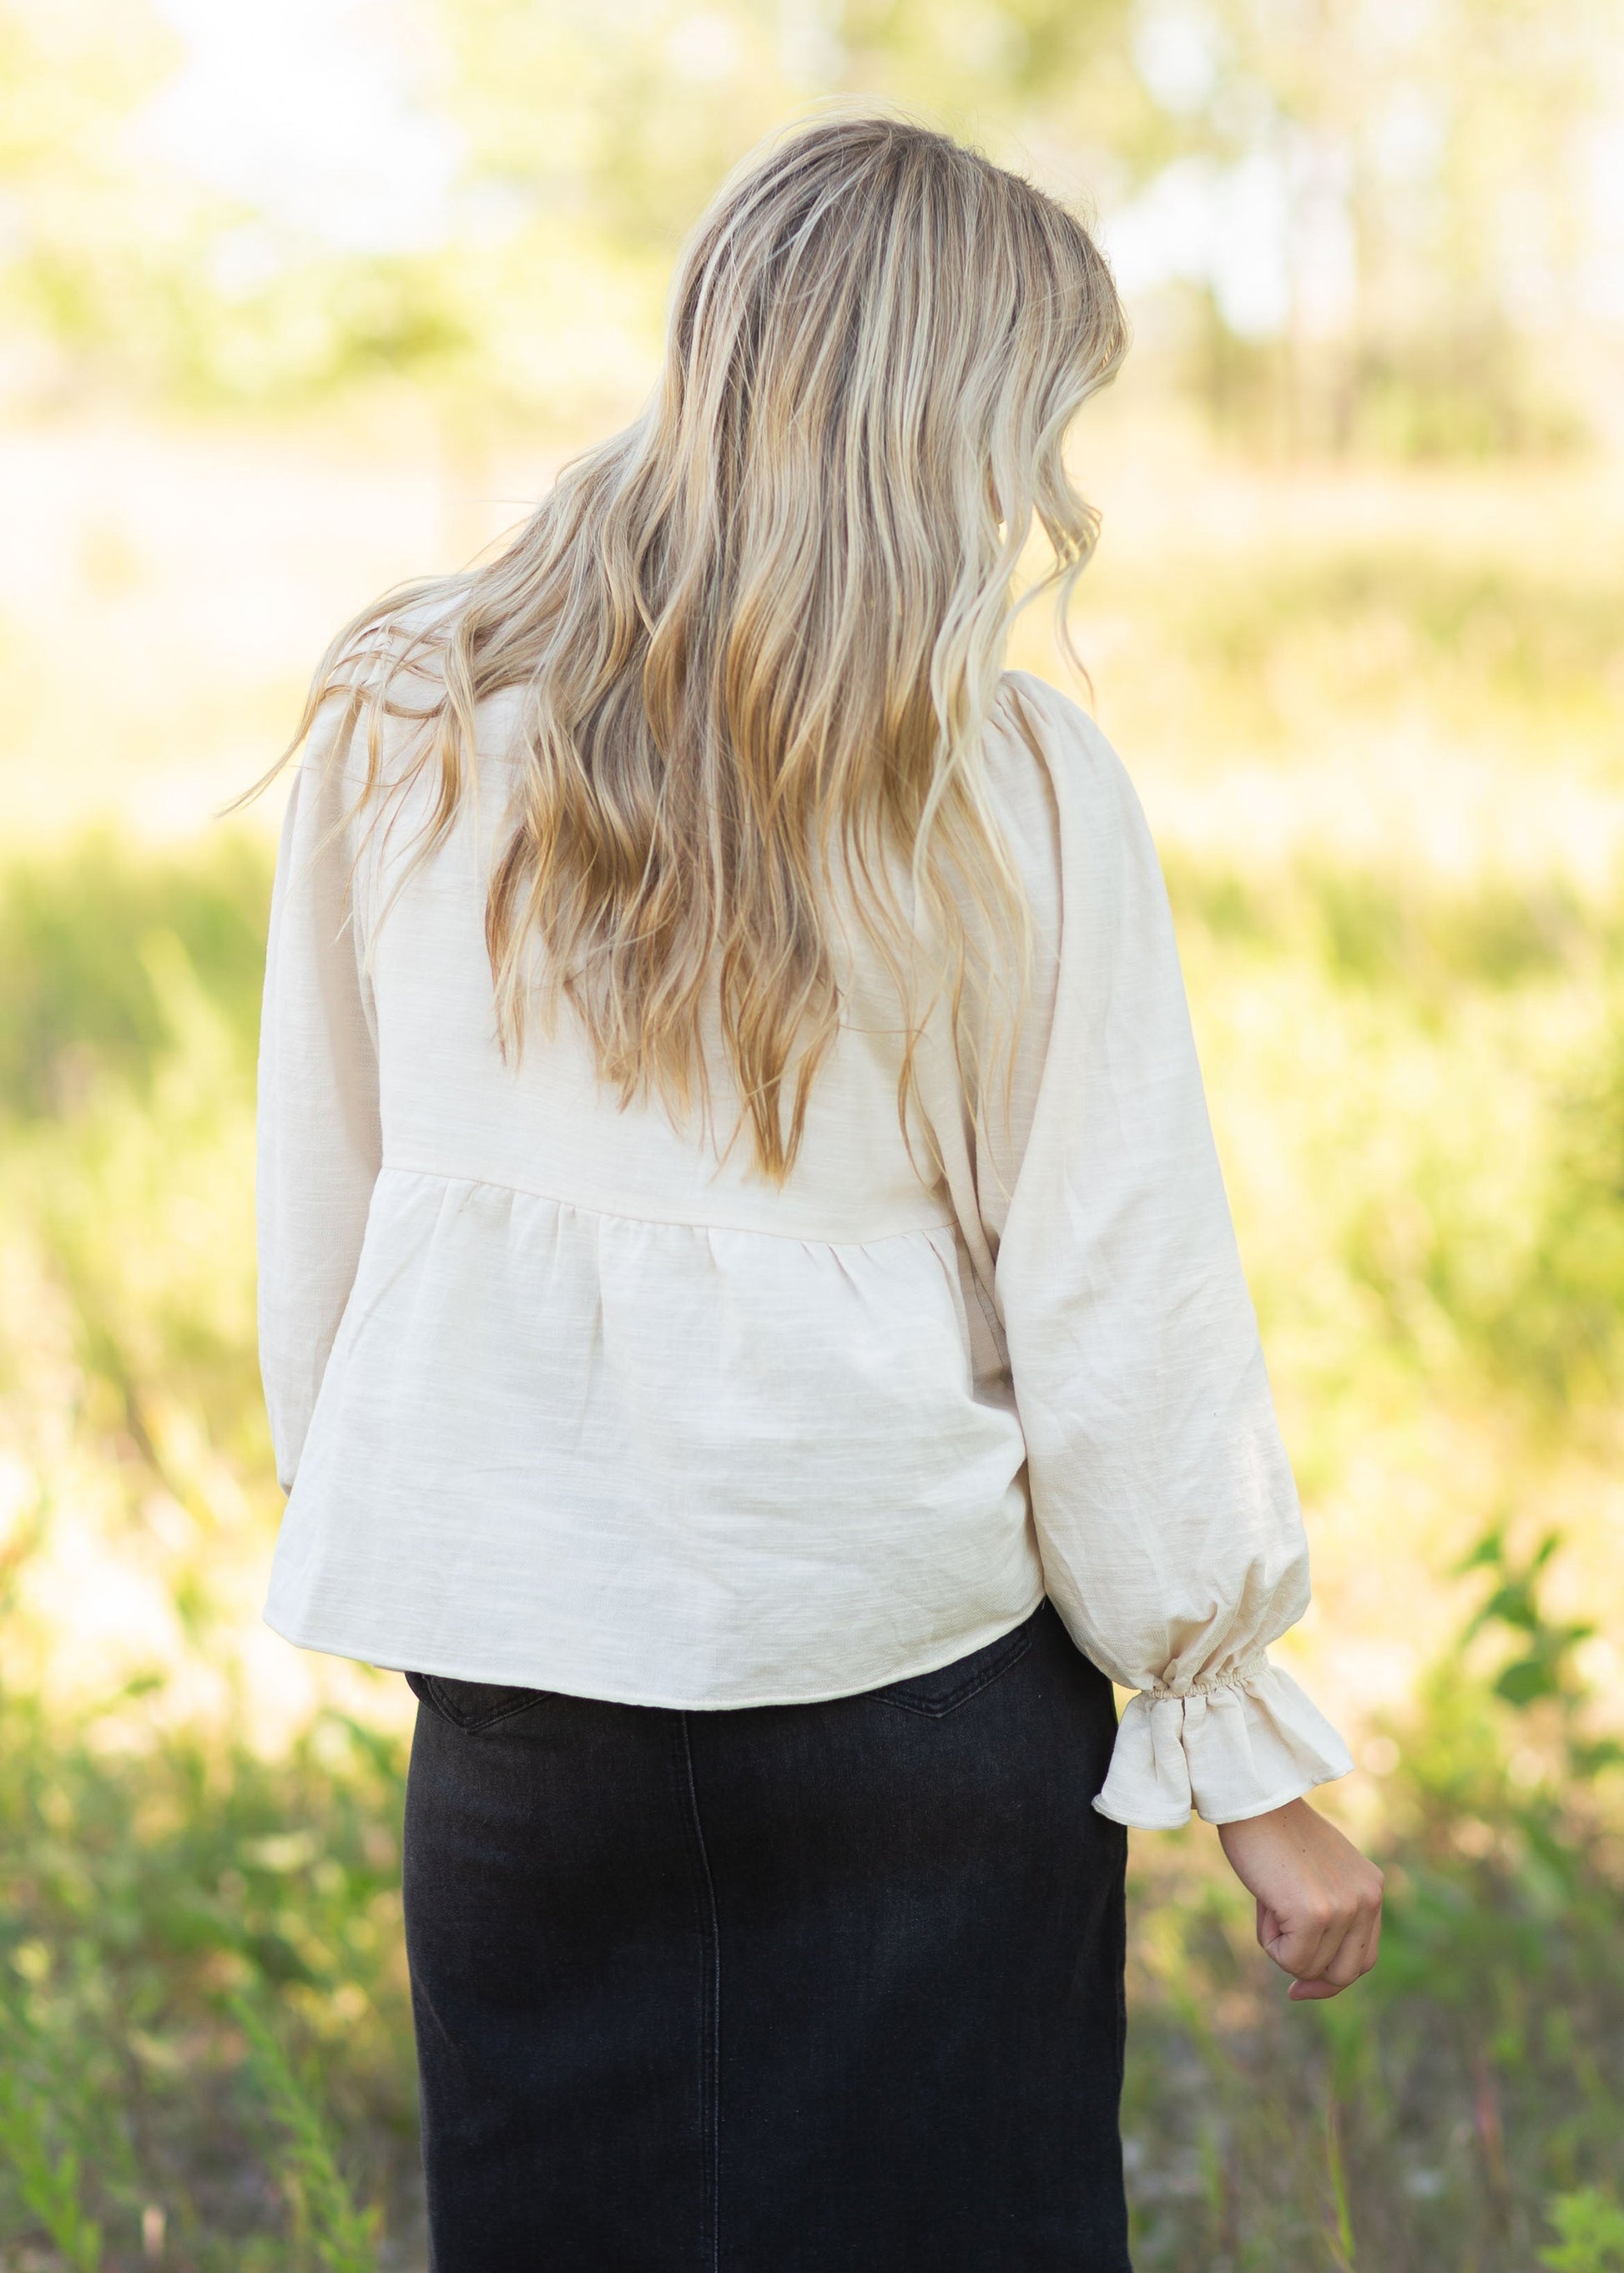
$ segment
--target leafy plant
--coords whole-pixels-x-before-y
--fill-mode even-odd
[[[43,2100],[19,2074],[0,2072],[0,2152],[25,2209],[74,2273],[102,2273],[102,2231],[82,2206],[80,2158],[71,2147],[52,2147],[48,2109]]]
[[[1573,1707],[1583,1701],[1583,1691],[1573,1669],[1572,1656],[1576,1646],[1597,1632],[1593,1623],[1554,1623],[1546,1617],[1539,1600],[1539,1583],[1561,1544],[1560,1532],[1548,1531],[1529,1557],[1517,1560],[1507,1549],[1504,1527],[1497,1525],[1485,1534],[1458,1567],[1462,1574],[1485,1568],[1495,1575],[1494,1589],[1468,1622],[1462,1634],[1462,1647],[1489,1626],[1500,1625],[1516,1638],[1521,1652],[1501,1669],[1492,1684],[1494,1693],[1519,1710],[1548,1698]]]
[[[1554,2196],[1548,2208],[1548,2218],[1560,2237],[1560,2244],[1541,2249],[1538,2262],[1553,2273],[1624,2273],[1624,2210],[1613,2197],[1592,2187]]]
[[[261,2010],[251,1998],[241,1993],[231,1999],[230,2010],[248,2041],[251,2074],[266,2112],[281,2137],[277,2169],[293,2213],[296,2246],[309,2249],[327,2273],[376,2273],[379,2219],[376,2209],[358,2209],[337,2164],[320,2102],[311,2083],[297,2071]]]

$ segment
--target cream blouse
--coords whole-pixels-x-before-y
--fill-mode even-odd
[[[339,703],[320,719],[288,803],[271,919],[260,1072],[259,1229],[261,1357],[280,1477],[289,1492],[266,1617],[290,1641],[390,1667],[674,1708],[734,1707],[837,1698],[935,1669],[991,1642],[1052,1596],[1079,1647],[1132,1696],[1098,1808],[1148,1828],[1263,1813],[1350,1767],[1338,1735],[1265,1651],[1307,1605],[1307,1549],[1209,1129],[1164,888],[1140,807],[1117,757],[1086,714],[1036,678],[1008,674],[984,739],[989,790],[1028,889],[1038,944],[1007,1116],[998,1096],[979,1136],[940,1016],[926,1032],[911,1160],[896,1112],[899,1039],[895,999],[852,949],[841,1032],[812,1089],[802,1149],[782,1189],[653,1103],[619,1109],[569,1013],[508,1064],[497,1049],[482,921],[485,874],[508,794],[508,700],[482,714],[479,790],[438,852],[410,868],[411,799],[370,833],[352,814],[359,758],[335,747]],[[726,1065],[713,1054],[716,1126],[731,1128]],[[997,1034],[969,1039],[992,1062]]]

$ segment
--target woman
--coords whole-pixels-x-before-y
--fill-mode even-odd
[[[1096,526],[1063,468],[1062,439],[1126,344],[1110,277],[1084,229],[1028,184],[915,125],[863,116],[808,126],[753,156],[700,223],[679,274],[662,381],[644,416],[573,466],[500,558],[369,610],[328,651],[305,716],[273,911],[262,1074],[262,1353],[287,1510],[267,1616],[293,1642],[403,1669],[420,1702],[406,1806],[405,1894],[436,2273],[841,2273],[1127,2266],[1120,2145],[1125,1827],[1214,1821],[1294,1995],[1332,1995],[1374,1962],[1380,1879],[1301,1796],[1349,1765],[1338,1737],[1264,1651],[1306,1605],[1306,1551],[1208,1128],[1162,885],[1140,811],[1116,755],[1079,708],[1002,663],[1016,570],[1037,520],[1063,604]]]

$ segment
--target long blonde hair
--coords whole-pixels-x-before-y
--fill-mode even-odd
[[[348,625],[322,661],[293,748],[335,689],[370,712],[366,796],[380,787],[380,718],[406,714],[419,722],[410,774],[432,790],[420,850],[444,840],[472,784],[477,704],[501,689],[522,690],[512,798],[489,885],[485,927],[502,1046],[518,1052],[529,1017],[572,1005],[621,1101],[652,1090],[679,1112],[706,1090],[704,1030],[714,1013],[762,1172],[782,1181],[800,1146],[810,1085],[838,1030],[843,994],[828,886],[838,866],[857,884],[858,915],[910,1006],[898,1103],[905,1121],[922,1014],[908,992],[923,937],[956,1012],[973,976],[1025,963],[1028,919],[1019,881],[983,791],[978,747],[1002,671],[1018,568],[1035,518],[1049,541],[1060,607],[1094,545],[1098,520],[1064,471],[1062,439],[1082,401],[1112,375],[1126,347],[1125,320],[1104,260],[1080,222],[1031,184],[941,135],[886,115],[823,117],[760,147],[733,175],[694,230],[677,273],[663,373],[647,410],[628,429],[572,462],[517,535],[485,566],[394,593]],[[432,699],[414,708],[391,686],[432,658]],[[357,668],[390,628],[406,629],[380,679]],[[909,912],[890,873],[899,853],[913,881]]]

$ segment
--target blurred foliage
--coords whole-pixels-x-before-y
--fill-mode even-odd
[[[378,14],[379,40],[411,57],[412,101],[455,135],[462,155],[440,230],[402,250],[346,246],[283,213],[208,188],[159,154],[143,123],[183,51],[147,0],[0,0],[0,183],[9,246],[0,266],[0,326],[10,339],[12,388],[40,401],[131,388],[146,401],[283,406],[385,381],[427,392],[454,435],[512,416],[560,425],[628,404],[645,385],[671,251],[723,172],[766,130],[830,98],[879,98],[947,125],[1106,215],[1172,182],[1217,210],[1249,181],[1273,183],[1277,221],[1240,202],[1237,229],[1283,229],[1283,306],[1257,331],[1205,266],[1189,268],[1176,360],[1222,431],[1266,446],[1431,455],[1565,448],[1583,439],[1586,416],[1550,347],[1588,322],[1583,279],[1594,258],[1590,134],[1608,114],[1618,25],[1610,0],[1449,0],[1337,9],[1311,0],[394,0]]]
[[[247,836],[216,837],[199,856],[139,854],[105,833],[77,844],[67,862],[14,866],[0,904],[0,1113],[31,1119],[62,1112],[110,1075],[125,1074],[143,1095],[173,1038],[165,1008],[162,941],[172,941],[236,1048],[251,1060],[256,1042],[269,885],[263,844]]]
[[[1167,863],[1170,896],[1190,930],[1222,942],[1222,954],[1241,966],[1317,964],[1330,987],[1380,1018],[1399,996],[1412,1043],[1438,1069],[1418,1100],[1393,1177],[1365,1176],[1343,1192],[1338,1250],[1350,1281],[1372,1297],[1387,1347],[1427,1374],[1433,1387],[1471,1397],[1491,1384],[1551,1427],[1569,1430],[1624,1385],[1624,924],[1601,923],[1559,881],[1533,889],[1485,878],[1462,890],[1311,857],[1271,880],[1175,854]],[[1538,1152],[1514,1166],[1500,1152],[1483,1158],[1484,1121],[1440,1104],[1469,1071],[1463,1026],[1486,1009],[1502,1019],[1495,1057],[1506,1106],[1540,1117]],[[1531,1096],[1508,1093],[1528,1071],[1522,1035],[1542,1022],[1541,1005],[1565,995],[1595,1006],[1583,1040]],[[1492,1114],[1499,1104],[1492,1075],[1472,1105]],[[1385,1102],[1391,1129],[1407,1104],[1395,1087]]]
[[[184,44],[146,0],[0,0],[0,337],[13,394],[54,409],[111,394],[196,408],[212,403],[290,404],[380,376],[408,377],[448,364],[466,343],[443,265],[431,257],[342,250],[297,231],[282,241],[266,218],[161,158],[144,126],[151,103],[184,61]]]
[[[1218,696],[1225,731],[1254,751],[1288,746],[1316,730],[1327,713],[1351,709],[1371,722],[1422,709],[1438,721],[1500,736],[1537,726],[1547,737],[1560,727],[1613,726],[1624,704],[1624,654],[1616,630],[1624,611],[1624,581],[1610,562],[1575,561],[1565,573],[1515,562],[1438,558],[1416,548],[1399,555],[1389,544],[1331,550],[1322,545],[1247,559],[1244,576],[1158,612],[1168,665]]]
[[[372,2273],[376,2265],[380,2211],[357,2209],[350,2189],[338,2168],[328,2134],[320,2079],[298,2074],[272,2027],[249,1996],[238,1994],[231,2007],[249,2045],[249,2073],[281,2138],[280,2169],[292,2212],[290,2240],[295,2259],[311,2254],[331,2273]]]
[[[1624,2267],[1624,2210],[1615,2198],[1591,2187],[1558,2197],[1552,2209],[1552,2220],[1560,2236],[1560,2245],[1540,2252],[1539,2262],[1557,2273],[1619,2273]]]
[[[372,2217],[355,2209],[350,2189],[400,2208],[416,2157],[408,2010],[399,1939],[398,1819],[403,1760],[400,1747],[350,1719],[319,1719],[275,1764],[263,1762],[229,1725],[210,1733],[164,1720],[164,1679],[156,1674],[66,1720],[11,1685],[0,1692],[0,2242],[44,2233],[70,2265],[135,2265],[145,2254],[202,2272],[306,2266],[355,2269],[373,2262]]]

